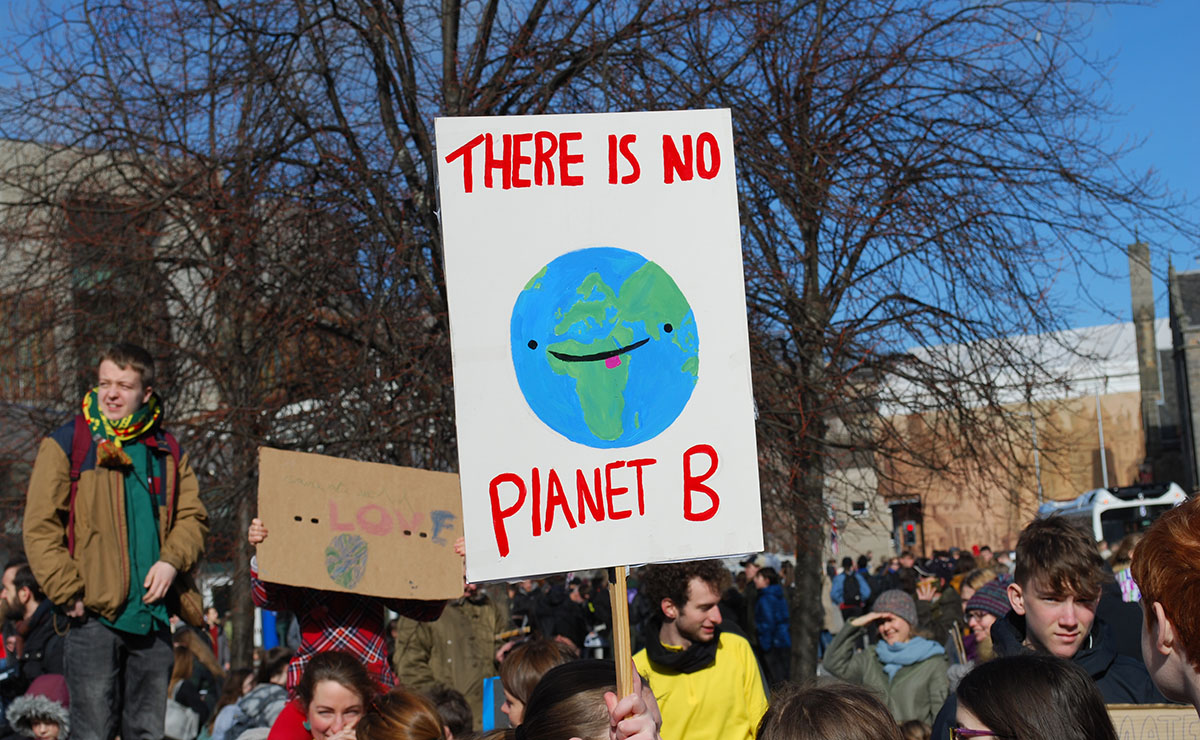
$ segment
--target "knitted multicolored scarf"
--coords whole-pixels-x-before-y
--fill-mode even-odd
[[[111,421],[100,411],[98,387],[84,397],[82,404],[82,412],[87,422],[93,438],[97,440],[97,465],[114,468],[127,467],[132,464],[131,458],[121,449],[123,443],[136,439],[152,429],[159,421],[162,411],[161,404],[156,394],[151,394],[150,399],[131,414],[117,421]]]

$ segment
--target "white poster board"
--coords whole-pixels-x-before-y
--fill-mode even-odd
[[[626,564],[723,556],[762,550],[762,530],[731,122],[728,110],[483,118],[445,118],[436,120],[442,223],[452,339],[460,469],[469,580],[482,581]]]

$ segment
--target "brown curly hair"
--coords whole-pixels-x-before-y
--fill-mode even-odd
[[[661,602],[665,597],[681,609],[687,602],[690,583],[693,578],[698,578],[709,585],[719,594],[723,591],[730,579],[729,571],[717,560],[701,560],[670,563],[654,564],[646,566],[639,572],[640,587],[656,610],[661,608]]]

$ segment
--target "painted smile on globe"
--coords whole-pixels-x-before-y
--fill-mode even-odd
[[[542,422],[573,442],[596,448],[628,447],[654,438],[673,423],[687,404],[699,376],[698,333],[692,308],[671,277],[657,264],[636,253],[611,247],[596,247],[565,253],[548,264],[525,285],[514,305],[510,328],[511,352],[518,383],[526,402]]]

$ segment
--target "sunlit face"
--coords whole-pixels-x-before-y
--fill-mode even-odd
[[[990,637],[990,629],[997,619],[997,617],[989,612],[981,610],[972,610],[966,614],[968,626],[974,635],[977,642],[982,642]]]
[[[35,719],[31,725],[34,737],[38,740],[55,740],[59,737],[60,731],[60,727],[58,723],[50,720],[42,719]]]
[[[671,609],[674,614],[675,626],[681,635],[692,642],[706,643],[713,639],[722,620],[719,608],[720,596],[712,586],[698,577],[693,577],[689,583],[687,593],[687,603],[680,609],[671,604]]]
[[[906,642],[912,637],[912,627],[907,621],[893,614],[887,614],[878,623],[878,630],[881,638],[889,645]]]
[[[1073,594],[1058,593],[1042,583],[1040,578],[1034,576],[1024,588],[1015,583],[1008,585],[1008,595],[1014,611],[1026,617],[1026,641],[1034,648],[1044,650],[1063,659],[1071,659],[1084,644],[1094,621],[1098,598],[1086,601],[1077,599]]]
[[[123,369],[110,360],[105,360],[100,363],[98,373],[98,383],[99,405],[102,414],[110,421],[117,421],[130,415],[139,409],[150,397],[152,388],[143,386],[141,374],[131,366]]]
[[[505,701],[501,707],[501,711],[507,715],[511,726],[515,728],[523,723],[524,703],[515,697],[508,691],[504,689]]]
[[[4,571],[2,579],[3,588],[0,592],[0,607],[6,617],[18,620],[24,618],[24,608],[14,583],[17,567],[10,567]]]
[[[364,700],[357,692],[331,680],[323,680],[316,683],[313,692],[313,697],[307,709],[307,719],[314,740],[324,740],[346,729],[353,728],[364,713]]]

